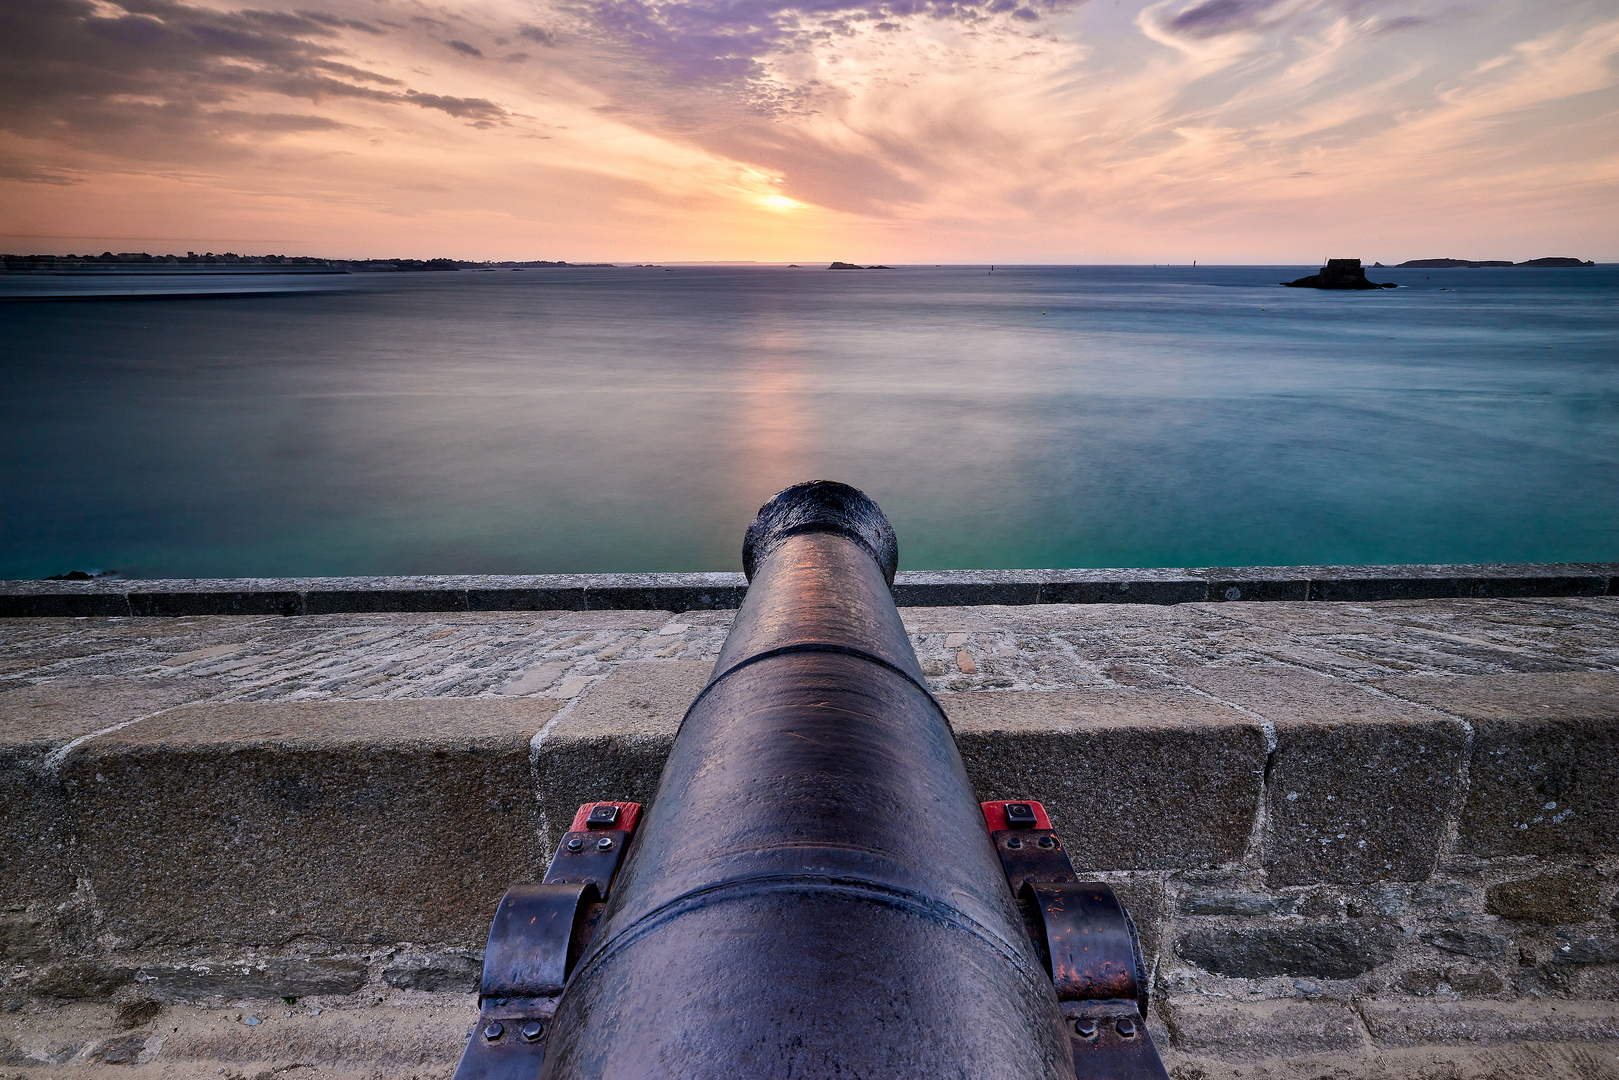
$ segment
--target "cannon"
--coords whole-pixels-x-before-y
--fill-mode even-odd
[[[1037,801],[976,802],[944,710],[927,685],[890,591],[899,558],[895,532],[874,501],[849,486],[821,481],[789,487],[764,505],[743,539],[748,591],[708,682],[685,713],[652,803],[607,802],[582,805],[541,882],[513,884],[494,913],[480,987],[480,1013],[455,1080],[697,1080],[877,1078],[1028,1080],[1166,1077],[1146,1024],[1148,989],[1136,929],[1107,883],[1078,881],[1061,839]]]

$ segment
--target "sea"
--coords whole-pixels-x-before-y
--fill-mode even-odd
[[[749,519],[776,490],[812,477],[846,481],[873,495],[898,529],[902,569],[1123,567],[1619,560],[1619,266],[1370,271],[1399,289],[1342,293],[1279,287],[1311,266],[913,266],[846,272],[813,265],[672,265],[245,277],[162,289],[149,277],[0,281],[0,577],[33,579],[80,569],[135,578],[735,570]]]

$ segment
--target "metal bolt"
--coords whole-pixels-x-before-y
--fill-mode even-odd
[[[528,1042],[533,1042],[538,1040],[543,1033],[544,1029],[542,1024],[536,1021],[530,1021],[525,1023],[521,1030],[521,1035],[524,1040]]]
[[[566,846],[568,850],[577,852],[583,849],[583,842],[581,838],[577,837],[572,837],[567,841]]]
[[[609,851],[613,846],[613,841],[611,837],[603,836],[597,842],[598,849],[602,851]]]
[[[1135,1035],[1136,1027],[1133,1021],[1127,1018],[1120,1018],[1116,1024],[1116,1029],[1119,1035],[1123,1038],[1131,1038]]]
[[[1007,848],[1021,848],[1022,844],[1021,837],[1014,836],[1007,839],[1006,844]]]
[[[1088,1040],[1096,1037],[1097,1033],[1097,1027],[1096,1022],[1092,1019],[1084,1018],[1076,1021],[1074,1027],[1075,1031],[1080,1037]]]
[[[498,1022],[492,1022],[485,1027],[483,1033],[486,1039],[490,1041],[498,1040],[504,1031],[503,1025]]]
[[[1038,844],[1042,848],[1051,848],[1055,846],[1055,841],[1052,836],[1047,835],[1039,837]]]

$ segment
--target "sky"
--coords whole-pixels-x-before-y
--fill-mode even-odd
[[[539,0],[0,0],[0,250],[12,252],[191,251],[480,259],[849,261],[901,263],[1312,263],[1328,255],[1394,262],[1422,257],[1619,259],[1619,4],[1607,0]]]

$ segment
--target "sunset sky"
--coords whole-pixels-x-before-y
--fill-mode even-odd
[[[1619,4],[1596,0],[515,0],[0,0],[0,249],[12,252],[152,251],[591,260],[749,259],[914,262],[1312,262],[1330,253],[1392,262],[1415,257],[1619,259]]]

